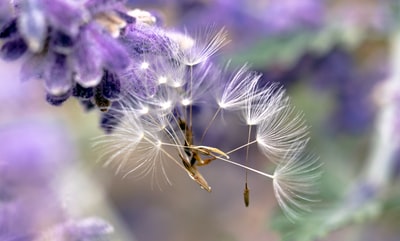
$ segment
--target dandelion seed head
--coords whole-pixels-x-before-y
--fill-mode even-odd
[[[115,127],[108,140],[102,140],[102,144],[106,146],[102,151],[104,156],[108,156],[107,164],[116,164],[118,173],[124,172],[124,176],[133,174],[137,177],[150,176],[155,180],[161,175],[170,184],[163,165],[173,163],[188,173],[190,177],[198,183],[207,183],[197,169],[198,165],[206,165],[212,158],[236,165],[268,178],[272,178],[276,197],[280,206],[290,217],[294,217],[298,210],[305,210],[297,199],[309,193],[307,181],[313,181],[308,172],[313,166],[304,161],[306,168],[297,163],[308,139],[306,127],[301,115],[291,107],[283,89],[273,84],[263,86],[262,75],[250,70],[249,66],[245,65],[233,71],[228,70],[228,64],[223,70],[217,65],[210,61],[210,57],[227,43],[227,34],[224,28],[216,31],[210,28],[201,34],[195,35],[171,33],[158,27],[142,23],[127,26],[120,36],[121,41],[129,47],[129,56],[135,59],[124,72],[116,75],[129,88],[121,88],[130,100],[122,100],[118,111],[124,117],[119,117]],[[221,146],[208,146],[203,136],[221,123],[211,123],[220,121],[220,109],[237,115],[249,127],[248,142],[230,151],[220,150]],[[259,146],[255,149],[277,165],[274,174],[268,174],[235,162],[227,155],[243,148],[249,149],[252,144]],[[203,108],[209,107],[205,103],[213,97],[219,107],[204,131],[200,141],[193,136],[198,133],[197,128],[204,128],[203,121],[208,115],[197,118],[193,105]],[[107,85],[112,85],[112,74],[107,77]],[[84,90],[80,95],[89,95],[90,91]],[[103,76],[101,84],[105,82]]]

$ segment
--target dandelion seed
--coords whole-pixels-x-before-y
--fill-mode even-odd
[[[193,39],[194,43],[192,44],[185,44],[186,48],[182,49],[183,53],[179,56],[179,60],[186,65],[190,66],[194,66],[198,64],[206,61],[220,49],[227,44],[228,40],[227,31],[223,28],[217,32],[213,27],[209,27],[204,33],[197,34],[195,38],[187,37],[182,39]]]
[[[157,185],[159,185],[160,173],[166,183],[171,184],[165,170],[164,161],[174,159],[163,146],[163,134],[166,124],[164,118],[154,119],[155,116],[143,119],[135,115],[135,110],[127,108],[124,116],[119,126],[115,128],[112,134],[106,135],[98,138],[95,147],[102,151],[101,159],[107,159],[104,165],[109,165],[114,163],[117,167],[116,173],[124,173],[124,177],[133,174],[139,178],[150,175]]]
[[[287,105],[274,113],[267,119],[262,120],[257,126],[256,137],[257,143],[262,153],[272,161],[276,162],[285,160],[281,158],[291,152],[296,152],[296,143],[300,143],[308,140],[308,128],[305,124],[302,114],[297,112],[294,107],[292,107]]]
[[[246,182],[243,194],[245,206],[248,207],[249,205],[250,199],[249,194],[250,196],[250,191]]]
[[[320,176],[320,165],[315,157],[305,154],[304,149],[306,142],[301,143],[296,143],[292,149],[296,149],[298,151],[289,151],[285,157],[286,160],[281,162],[275,170],[274,175],[273,183],[275,195],[279,205],[287,217],[292,221],[298,219],[301,214],[305,212],[309,212],[310,210],[309,204],[318,200],[313,198],[317,192],[316,185],[315,185]]]
[[[167,110],[171,108],[172,105],[170,101],[166,101],[168,102],[160,103],[160,105],[163,110]]]
[[[250,90],[252,90],[259,80],[261,76],[255,72],[249,71],[248,65],[245,65],[236,71],[235,71],[233,75],[226,78],[221,77],[221,81],[225,81],[227,79],[226,83],[223,83],[216,93],[216,99],[218,106],[222,109],[231,110],[235,110],[242,109],[245,105],[250,95],[249,94]],[[229,64],[225,67],[228,68]]]
[[[278,89],[273,85],[260,89],[255,85],[250,86],[251,89],[247,93],[247,97],[243,99],[245,103],[243,112],[243,116],[245,120],[247,125],[258,125],[261,121],[268,122],[271,117],[276,113],[287,105],[288,99],[286,98],[282,89]]]

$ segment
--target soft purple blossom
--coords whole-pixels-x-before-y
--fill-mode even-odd
[[[67,134],[60,126],[46,122],[34,121],[22,121],[0,127],[0,137],[3,143],[0,147],[0,240],[7,241],[27,240],[32,241],[55,240],[59,241],[86,240],[108,240],[108,234],[114,230],[108,223],[98,218],[90,218],[79,220],[70,220],[63,206],[63,201],[57,189],[57,184],[63,169],[71,165],[75,157],[75,153]]]
[[[0,240],[8,240],[21,235],[35,233],[62,220],[64,215],[52,183],[55,178],[62,167],[68,165],[74,154],[68,140],[65,140],[65,134],[60,130],[58,126],[47,125],[44,123],[26,122],[5,125],[0,128],[0,137],[3,143],[0,147],[0,229]]]
[[[10,1],[2,0],[0,2],[0,26],[3,26],[11,17],[12,13],[9,2]]]
[[[166,56],[172,56],[177,53],[170,52],[176,50],[174,47],[174,42],[170,38],[165,31],[155,26],[143,25],[129,25],[125,30],[121,38],[122,42],[126,45],[129,52],[132,56],[139,56],[143,54],[150,54]]]
[[[74,1],[22,0],[13,5],[9,1],[7,6],[15,12],[15,16],[8,16],[0,27],[0,36],[3,40],[0,56],[6,60],[15,60],[25,54],[29,56],[21,69],[21,79],[25,80],[34,79],[40,79],[44,81],[47,92],[47,99],[50,103],[58,105],[67,99],[72,94],[77,92],[72,90],[78,85],[85,88],[95,88],[107,77],[101,78],[105,72],[116,72],[124,70],[129,64],[130,60],[128,53],[117,37],[119,30],[129,24],[134,24],[134,17],[128,15],[121,4],[124,1],[93,1]],[[87,94],[84,98],[88,98]]]

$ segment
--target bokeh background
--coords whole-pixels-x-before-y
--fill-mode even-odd
[[[218,55],[216,61],[224,62],[231,58],[233,66],[248,63],[256,70],[263,73],[265,81],[279,82],[286,88],[294,106],[303,111],[311,132],[310,149],[320,157],[324,174],[320,184],[320,201],[315,206],[314,211],[296,223],[289,222],[279,211],[270,182],[256,175],[248,175],[251,186],[251,207],[245,208],[242,199],[244,170],[216,161],[202,171],[213,188],[213,193],[205,193],[180,170],[169,169],[174,186],[163,185],[161,189],[151,186],[151,178],[138,179],[114,175],[113,168],[105,168],[98,162],[99,156],[92,147],[94,137],[103,134],[99,127],[99,112],[85,112],[76,100],[71,98],[59,108],[45,103],[43,82],[19,82],[20,62],[0,62],[0,117],[0,146],[7,147],[0,154],[0,217],[0,241],[2,230],[13,229],[1,225],[7,217],[13,219],[15,232],[24,227],[20,218],[12,218],[17,214],[42,220],[27,230],[51,226],[67,212],[69,218],[97,217],[108,221],[115,228],[112,240],[164,241],[207,240],[235,241],[256,240],[336,240],[391,241],[400,240],[400,182],[399,178],[400,158],[397,154],[400,146],[399,112],[400,108],[400,3],[396,0],[166,0],[130,1],[132,7],[150,11],[157,16],[165,27],[178,30],[193,29],[212,24],[227,28],[231,42]],[[6,203],[9,197],[17,196],[20,204],[15,207]],[[1,168],[5,161],[19,162],[14,169]],[[261,163],[256,167],[267,170],[269,166]]]

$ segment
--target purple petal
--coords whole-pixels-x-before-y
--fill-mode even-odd
[[[32,55],[24,62],[21,68],[21,72],[20,77],[21,81],[38,80],[43,78],[45,68],[45,64],[44,57]]]
[[[73,54],[71,54],[71,62],[76,75],[74,80],[84,87],[92,87],[97,86],[101,79],[103,72],[102,59],[87,28],[84,28],[81,33],[75,47]]]
[[[131,25],[126,28],[124,33],[121,37],[122,42],[127,46],[130,51],[130,54],[135,56],[147,53],[154,54],[159,54],[165,56],[172,56],[171,49],[172,43],[170,39],[157,28],[149,27],[140,27]]]
[[[0,0],[0,25],[2,25],[10,20],[11,17],[12,19],[12,11],[10,1]]]
[[[52,95],[48,93],[46,95],[46,101],[52,105],[57,106],[59,106],[63,104],[71,95],[71,91],[70,91],[66,93],[61,95]]]
[[[28,0],[24,1],[21,1],[21,9],[20,14],[18,18],[18,29],[21,34],[27,43],[31,51],[36,52],[40,52],[44,46],[47,33],[47,26],[45,17],[43,11],[43,6],[39,0]]]
[[[97,26],[93,24],[87,27],[95,43],[100,56],[102,57],[103,63],[105,68],[115,72],[123,70],[129,66],[130,59],[128,55],[127,50],[115,39],[101,29]]]
[[[92,15],[102,12],[109,11],[114,9],[120,6],[126,2],[126,0],[88,0],[85,4],[85,6],[89,11]]]
[[[26,51],[27,50],[27,46],[24,41],[23,39],[19,38],[17,39],[11,40],[7,42],[3,45],[1,49],[0,56],[1,58],[8,61],[12,61],[17,59],[23,55]]]
[[[50,94],[56,96],[63,95],[71,89],[72,85],[72,74],[68,64],[67,56],[61,54],[53,53],[49,53],[48,60],[47,72],[44,73],[45,82],[47,90]]]
[[[48,20],[53,27],[54,28],[62,31],[71,36],[77,36],[79,28],[88,18],[88,14],[83,6],[80,5],[78,1],[50,0],[42,0],[43,4],[43,9]]]

